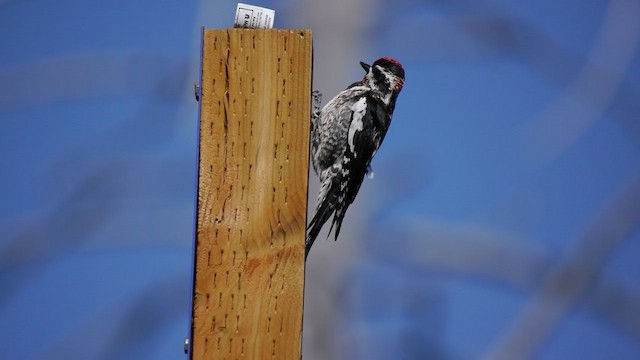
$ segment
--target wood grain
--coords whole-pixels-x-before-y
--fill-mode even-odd
[[[227,29],[223,30],[205,30],[203,50],[198,199],[192,346],[192,359],[297,359],[301,357],[301,342],[304,272],[304,243],[306,219],[311,78],[311,32],[307,30],[266,30]]]

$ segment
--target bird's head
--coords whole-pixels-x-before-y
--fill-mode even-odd
[[[361,62],[360,64],[366,73],[362,81],[362,82],[375,89],[384,93],[398,93],[401,91],[404,84],[405,75],[403,67],[397,60],[388,57],[384,57],[377,60],[371,65]]]

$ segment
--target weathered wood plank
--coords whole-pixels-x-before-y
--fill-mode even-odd
[[[197,224],[192,346],[192,359],[291,359],[300,358],[301,344],[304,269],[304,243],[306,219],[311,78],[311,32],[307,30],[266,30],[227,29],[223,30],[205,30],[203,54]]]

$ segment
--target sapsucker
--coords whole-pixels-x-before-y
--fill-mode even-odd
[[[321,185],[314,216],[307,227],[306,248],[306,257],[325,222],[333,215],[332,223],[329,234],[335,225],[334,235],[337,240],[346,211],[355,199],[365,175],[371,171],[370,163],[383,140],[390,125],[397,98],[404,85],[405,74],[402,65],[394,59],[384,57],[377,60],[371,65],[360,62],[366,73],[362,80],[354,83],[338,94],[320,110],[314,109],[311,121],[311,158],[314,170],[319,177]]]

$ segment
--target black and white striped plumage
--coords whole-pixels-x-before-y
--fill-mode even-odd
[[[366,73],[362,80],[351,85],[326,104],[319,113],[315,111],[312,117],[311,150],[312,164],[320,179],[321,187],[316,206],[316,213],[307,228],[306,249],[307,255],[325,222],[334,214],[330,232],[335,225],[335,239],[337,239],[347,208],[353,203],[364,177],[370,170],[370,162],[381,144],[390,125],[397,97],[404,85],[404,70],[401,64],[390,58],[380,58],[371,65],[360,63]]]

